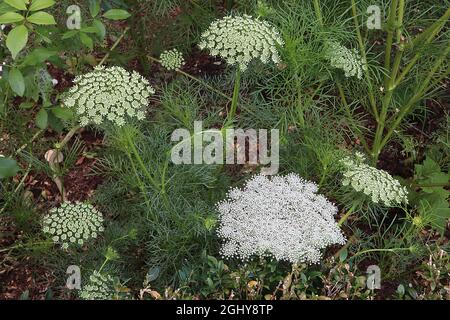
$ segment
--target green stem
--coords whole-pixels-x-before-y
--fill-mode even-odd
[[[227,127],[233,123],[235,114],[237,110],[237,107],[239,99],[239,95],[241,78],[241,72],[239,68],[236,69],[234,87],[232,101],[230,109],[230,112],[228,113],[226,122],[225,127]]]
[[[319,2],[319,0],[314,0],[314,7],[317,19],[318,19],[320,26],[323,26],[323,19]]]
[[[112,46],[109,51],[103,58],[98,65],[99,66],[103,65],[106,61],[110,55],[112,51],[116,48],[130,28],[128,27],[126,27],[122,33]]]
[[[180,74],[189,78],[201,84],[210,90],[220,95],[226,99],[230,101],[233,99],[231,98],[219,90],[211,86],[205,82],[200,79],[193,76],[179,69],[176,69],[175,71]],[[161,64],[161,61],[151,56],[147,56],[148,59],[150,60],[158,63]]]
[[[346,213],[344,216],[342,216],[338,223],[338,226],[342,226],[344,223],[353,212],[354,210],[354,206],[352,206]]]
[[[394,253],[398,251],[411,251],[411,248],[394,248],[390,249],[371,249],[360,251],[348,259],[353,259],[357,257],[358,256],[369,253],[376,252],[390,252]]]
[[[368,88],[369,101],[371,106],[373,116],[374,116],[377,121],[379,116],[375,98],[373,87],[368,68],[367,67],[367,59],[364,42],[361,34],[355,0],[351,0],[352,14],[355,26],[356,33],[358,41],[363,62],[366,67],[364,69],[365,77],[367,82]]]

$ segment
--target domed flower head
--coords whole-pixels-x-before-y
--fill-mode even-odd
[[[66,249],[70,246],[81,246],[91,239],[97,238],[98,234],[104,231],[102,214],[90,204],[86,203],[63,203],[60,207],[51,209],[48,215],[43,218],[43,232],[51,235],[54,242],[62,245],[62,248]]]
[[[178,69],[182,67],[184,63],[184,60],[182,55],[177,49],[173,49],[171,50],[167,50],[163,52],[160,56],[161,65],[167,69],[168,70],[174,70]]]
[[[249,63],[253,60],[258,60],[265,64],[271,61],[276,64],[280,62],[280,57],[278,51],[277,46],[283,46],[284,42],[276,28],[265,21],[259,20],[247,15],[241,16],[228,16],[213,22],[210,26],[207,31],[202,34],[202,39],[199,45],[201,49],[208,49],[211,55],[220,57],[226,61],[229,65],[237,65],[244,72],[247,68]]]
[[[407,189],[403,186],[387,172],[370,166],[364,163],[365,159],[364,155],[360,153],[356,153],[356,157],[354,158],[347,157],[341,161],[345,168],[343,175],[344,177],[342,184],[346,186],[350,185],[355,191],[363,193],[371,198],[372,202],[377,203],[381,203],[388,207],[390,207],[404,203],[408,203],[407,195],[408,195]]]
[[[351,50],[345,47],[334,41],[329,41],[326,45],[325,53],[326,59],[328,59],[332,67],[343,70],[346,77],[351,77],[355,76],[359,79],[362,79],[363,73],[366,67],[362,60],[361,56],[359,54],[355,49]]]
[[[323,196],[316,193],[318,189],[316,184],[307,181],[295,174],[290,174],[286,176],[275,176],[270,179],[266,176],[258,175],[249,180],[243,189],[231,189],[226,200],[218,204],[219,218],[220,222],[218,234],[224,241],[221,252],[224,257],[234,257],[245,260],[254,256],[270,255],[279,260],[285,260],[295,263],[303,262],[312,263],[318,262],[321,257],[321,250],[332,244],[344,244],[345,240],[334,218],[337,208]]]
[[[110,122],[118,126],[124,125],[128,118],[136,118],[140,120],[144,119],[145,115],[144,111],[148,104],[148,98],[156,91],[150,86],[148,81],[136,72],[131,73],[120,67],[96,67],[92,72],[76,77],[74,81],[74,85],[69,91],[67,96],[63,102],[64,106],[74,109],[79,118],[80,126],[85,126],[89,124],[101,125],[105,122]]]
[[[102,274],[98,271],[94,271],[89,279],[89,283],[83,286],[82,290],[80,292],[80,297],[84,300],[110,300],[114,299],[115,295],[116,295],[115,282],[114,278],[109,275]]]

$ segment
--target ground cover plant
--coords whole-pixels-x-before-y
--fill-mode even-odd
[[[160,300],[165,299],[244,299],[248,300],[365,299],[445,300],[450,298],[449,269],[449,110],[450,1],[421,0],[244,0],[85,0],[3,0],[0,6],[0,299]]]

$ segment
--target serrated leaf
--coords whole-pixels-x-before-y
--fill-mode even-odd
[[[39,25],[54,25],[57,23],[56,22],[53,16],[45,12],[40,11],[33,14],[28,17],[27,16],[27,21]]]
[[[53,6],[55,3],[55,1],[51,0],[33,0],[31,5],[30,7],[30,11],[35,11],[40,10]]]
[[[14,23],[22,21],[26,18],[20,14],[15,12],[6,12],[0,16],[0,23],[3,24]]]
[[[5,0],[4,2],[12,7],[13,7],[20,10],[25,10],[27,9],[26,4],[27,2],[23,0]]]
[[[7,47],[10,51],[12,55],[13,59],[15,59],[20,51],[24,48],[28,41],[28,30],[24,25],[20,25],[11,30],[8,35],[6,41],[6,45]]]
[[[37,126],[41,129],[45,129],[47,127],[48,123],[48,115],[46,110],[42,108],[39,111],[36,115],[35,122]]]
[[[103,18],[104,17],[111,20],[123,20],[128,18],[132,15],[125,10],[121,9],[111,9],[109,10],[103,14]]]
[[[15,160],[11,158],[8,158],[0,157],[0,179],[2,179],[12,177],[16,175],[20,170],[20,168]]]
[[[40,64],[44,62],[49,58],[56,55],[58,51],[51,50],[44,48],[36,48],[30,53],[26,56],[23,62],[24,65],[33,66]]]

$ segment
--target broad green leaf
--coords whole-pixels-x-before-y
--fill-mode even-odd
[[[16,175],[20,170],[20,168],[17,163],[14,159],[8,158],[0,157],[0,179],[8,178]]]
[[[48,115],[46,110],[42,108],[36,115],[35,122],[37,126],[41,129],[45,129],[47,127],[48,123]]]
[[[14,8],[7,4],[3,2],[1,3],[0,4],[0,14],[3,14],[7,12],[15,11],[18,10]]]
[[[53,16],[45,12],[36,12],[27,18],[27,22],[28,21],[35,24],[42,25],[52,25],[56,24],[56,22]]]
[[[125,10],[121,9],[111,9],[104,13],[103,16],[104,17],[111,20],[123,20],[128,18],[132,15]]]
[[[18,53],[24,48],[27,43],[28,39],[28,29],[23,25],[19,25],[10,31],[7,37],[6,41],[6,45],[7,47],[10,51],[12,55],[13,59],[15,59],[16,58]]]
[[[18,95],[22,97],[25,91],[25,83],[24,78],[20,70],[16,68],[12,68],[14,69],[11,69],[8,75],[8,79],[11,89]]]
[[[30,8],[31,11],[35,11],[40,10],[53,6],[55,3],[55,1],[51,0],[33,0],[31,5]]]
[[[68,39],[73,37],[79,33],[79,30],[72,30],[65,32],[62,37],[62,40]]]
[[[58,118],[66,121],[71,120],[73,117],[73,113],[70,109],[66,108],[58,107],[56,107],[51,109],[52,113]]]
[[[80,29],[81,32],[88,33],[97,33],[98,30],[97,29],[95,26],[90,26],[88,27],[84,27]]]
[[[26,56],[23,62],[23,64],[28,66],[32,66],[40,64],[44,62],[51,57],[56,55],[57,51],[44,48],[36,48],[30,53]]]
[[[101,21],[97,20],[95,20],[93,21],[93,25],[97,30],[97,34],[102,41],[105,38],[106,34],[106,29],[104,25]]]
[[[86,33],[82,33],[81,31],[80,35],[80,39],[83,44],[87,47],[92,50],[93,48],[93,41]]]
[[[14,23],[22,21],[25,19],[21,14],[14,12],[7,12],[0,16],[0,23],[3,24]]]
[[[5,0],[4,2],[9,5],[17,9],[21,10],[25,10],[27,9],[26,5],[27,1],[23,0]]]
[[[90,13],[93,18],[97,16],[100,10],[100,1],[98,0],[89,0],[89,9]]]
[[[34,105],[34,103],[32,102],[22,102],[19,106],[19,108],[24,109],[31,109]]]

